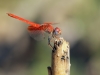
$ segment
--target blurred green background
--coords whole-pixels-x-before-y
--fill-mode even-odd
[[[10,12],[11,13],[15,14],[22,17],[34,22],[42,24],[42,23],[46,22],[59,23],[53,26],[61,28],[62,32],[62,37],[67,40],[70,44],[71,60],[71,75],[100,75],[100,27],[100,0],[0,0],[0,75],[48,75],[47,70],[47,66],[51,66],[51,49],[48,45],[47,40],[47,38],[43,40],[39,41],[37,41],[30,37],[27,28],[28,25],[22,22],[12,18],[8,17],[6,13]]]

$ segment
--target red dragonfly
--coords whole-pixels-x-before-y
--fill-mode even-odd
[[[39,40],[38,38],[42,37],[40,36],[44,37],[44,32],[45,32],[52,35],[52,37],[50,38],[49,36],[48,40],[48,44],[50,45],[50,43],[51,38],[54,38],[59,37],[57,36],[61,35],[61,31],[60,28],[56,27],[55,29],[52,25],[54,23],[49,23],[39,24],[32,22],[20,17],[10,13],[7,13],[8,15],[9,16],[16,19],[20,20],[28,24],[29,24],[28,29],[29,32],[34,39]]]

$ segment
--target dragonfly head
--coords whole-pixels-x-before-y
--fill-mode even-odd
[[[59,37],[57,36],[61,35],[61,31],[60,28],[56,27],[53,31],[52,36],[55,37]]]

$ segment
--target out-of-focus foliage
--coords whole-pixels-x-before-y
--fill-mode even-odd
[[[47,40],[47,38],[41,41],[37,41],[30,37],[28,33],[27,28],[28,25],[15,19],[8,17],[6,13],[10,12],[11,13],[15,14],[22,17],[34,22],[39,23],[50,22],[57,23],[59,23],[53,26],[61,28],[62,32],[62,37],[68,41],[70,43],[71,47],[71,75],[100,75],[99,69],[100,69],[100,21],[100,1],[98,0],[0,0],[0,75],[47,75],[47,69],[46,67],[51,65],[51,49],[48,45]]]

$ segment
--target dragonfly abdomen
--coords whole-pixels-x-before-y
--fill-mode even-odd
[[[39,27],[41,25],[33,22],[32,22],[20,17],[10,13],[6,13],[9,14],[7,15],[13,18],[17,19],[26,23],[35,27]]]

